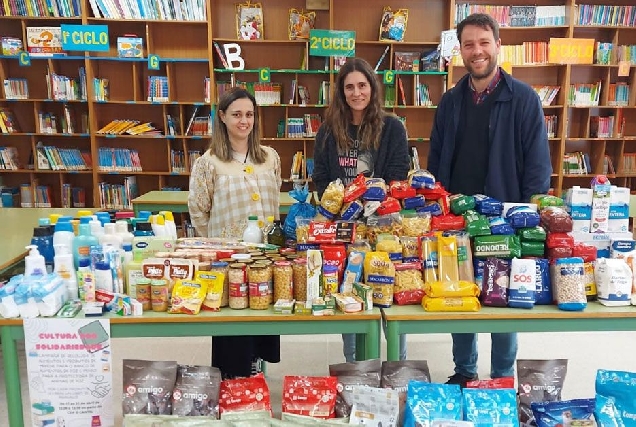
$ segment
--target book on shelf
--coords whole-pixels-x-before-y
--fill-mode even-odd
[[[603,172],[603,174],[607,175],[608,174],[615,174],[616,172],[613,162],[610,156],[608,155],[604,155]]]
[[[304,160],[304,155],[302,151],[296,151],[292,159],[290,175],[290,180],[299,180],[302,176],[302,172]]]
[[[509,62],[513,65],[525,65],[544,64],[548,63],[549,43],[540,41],[528,41],[518,45],[501,45],[498,57],[498,63],[501,64],[505,62]]]
[[[596,42],[595,45],[594,59],[594,63],[602,65],[607,65],[615,63],[613,56],[613,43],[601,42]]]
[[[533,85],[532,87],[538,95],[540,99],[543,106],[550,106],[554,101],[560,89],[560,86],[542,85]]]
[[[79,76],[76,78],[51,73],[47,68],[46,80],[47,86],[47,95],[49,99],[60,100],[87,100],[86,73],[84,67],[79,67]]]
[[[162,132],[155,127],[151,122],[141,122],[137,120],[127,119],[115,119],[107,124],[96,132],[97,134],[118,135],[161,135]]]
[[[608,106],[628,106],[629,100],[630,87],[627,83],[623,82],[616,83],[610,83],[608,87]]]
[[[154,102],[169,102],[169,84],[167,76],[148,76],[147,81],[147,101]]]
[[[181,150],[170,150],[170,169],[172,173],[183,173],[188,172],[185,156],[185,152]]]
[[[90,161],[87,165],[86,158],[90,158],[90,152],[83,152],[76,148],[61,148],[53,146],[45,146],[42,142],[38,142],[36,149],[38,156],[46,160],[46,162],[38,162],[38,169],[42,170],[51,169],[49,170],[76,171],[90,170],[91,168]]]
[[[380,67],[387,55],[390,50],[390,46],[387,45],[385,49],[381,55],[376,63],[375,68],[374,66],[374,71],[378,71]]]
[[[498,23],[502,27],[530,27],[553,26],[562,26],[566,24],[566,5],[542,6],[531,6],[487,5],[462,3],[456,4],[455,13],[455,25],[470,15],[476,13],[485,13],[491,15]]]
[[[322,105],[329,105],[331,101],[331,97],[330,82],[328,81],[322,81],[320,86],[319,89],[318,99],[318,103]]]
[[[387,107],[394,107],[396,102],[396,85],[393,85],[389,86],[385,86],[384,89],[384,106]]]
[[[109,101],[109,79],[103,78],[94,78],[93,81],[94,100],[97,101],[103,101],[101,102]]]
[[[399,76],[396,76],[396,83],[398,87],[400,98],[402,105],[407,105],[406,103],[406,99],[405,92],[402,80]]]
[[[62,199],[62,208],[82,208],[86,207],[86,193],[84,188],[80,187],[72,187],[72,185],[67,183],[63,183],[61,191]]]
[[[618,62],[622,61],[626,61],[630,63],[630,65],[636,65],[636,45],[622,45],[617,47],[617,54],[616,54]]]
[[[165,135],[173,136],[177,136],[178,134],[178,120],[170,114],[166,114],[166,128]]]
[[[599,82],[590,84],[584,83],[579,83],[571,84],[569,90],[567,100],[570,106],[582,107],[599,106],[599,101],[602,82],[598,81]]]
[[[26,27],[26,31],[27,51],[30,56],[39,57],[47,57],[58,56],[62,55],[66,57],[66,53],[62,49],[62,36],[61,27]]]
[[[310,95],[308,87],[307,87],[303,85],[298,85],[298,97],[299,105],[308,105],[312,102],[311,101]]]
[[[635,6],[607,5],[581,4],[576,4],[575,9],[576,25],[585,26],[593,25],[600,26],[623,26],[632,27],[636,26],[636,15]]]
[[[90,7],[93,17],[120,20],[128,19],[147,20],[199,21],[207,21],[207,15],[206,2],[202,0],[184,0],[180,1],[162,0],[140,0],[131,2],[124,0],[89,0]]]
[[[613,137],[614,131],[614,125],[615,117],[613,116],[602,117],[598,116],[590,116],[590,127],[589,134],[591,138],[609,138]]]
[[[9,133],[20,133],[21,129],[14,115],[12,110],[8,108],[4,108],[0,107],[0,133],[8,134]]]
[[[132,200],[137,197],[138,197],[139,193],[135,176],[129,176],[124,178],[123,184],[113,184],[102,182],[98,184],[98,190],[100,202],[100,207],[103,209],[133,209]]]
[[[272,82],[268,83],[248,82],[246,84],[246,88],[255,98],[257,105],[277,105],[281,104],[282,84]]]
[[[100,147],[98,153],[98,170],[101,172],[142,172],[142,167],[138,151],[133,149],[120,148]]]
[[[20,185],[20,202],[21,200],[20,206],[24,208],[29,208],[34,207],[34,190],[33,186],[29,183],[24,183]]]
[[[636,153],[624,153],[623,155],[622,162],[623,160],[623,165],[621,173],[628,174],[636,174]]]
[[[318,114],[306,114],[302,117],[291,117],[287,118],[286,133],[286,138],[300,138],[315,137],[322,122],[322,117]],[[280,137],[285,137],[284,135]]]
[[[0,146],[0,169],[9,170],[16,170],[21,168],[21,165],[19,161],[19,157],[17,148],[12,146]]]
[[[420,61],[420,52],[394,52],[394,69],[397,71],[402,71],[415,72],[420,71],[419,65]]]
[[[204,80],[204,102],[206,103],[210,103],[210,94],[211,86],[210,88],[211,82],[210,77],[205,77]]]
[[[224,69],[228,69],[229,65],[221,48],[218,42],[214,41],[213,42],[213,46],[216,54],[220,61]]]
[[[431,107],[433,104],[430,95],[429,86],[426,84],[420,83],[419,75],[415,75],[415,91],[416,89],[415,104],[416,106],[420,106]]]
[[[579,151],[575,152],[565,153],[563,157],[563,173],[567,175],[576,175],[589,174],[593,173],[590,165],[590,161],[589,154]]]
[[[27,2],[22,0],[18,1],[9,1],[0,2],[0,16],[25,16],[42,18],[43,17],[81,17],[81,2],[77,0],[65,0],[35,1]]]
[[[28,83],[27,79],[21,78],[9,78],[4,80],[4,91],[6,99],[29,99]]]
[[[544,118],[547,132],[548,138],[555,138],[557,134],[558,129],[557,124],[558,126],[558,117],[555,115],[545,115]]]
[[[18,56],[19,52],[23,50],[22,40],[18,38],[8,36],[0,37],[1,49],[2,55],[9,56]],[[8,16],[6,15],[0,10],[0,16]],[[2,2],[0,2],[0,9],[2,6]]]

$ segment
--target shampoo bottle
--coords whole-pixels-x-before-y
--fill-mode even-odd
[[[25,258],[25,278],[33,275],[43,275],[47,274],[45,260],[43,256],[38,252],[37,246],[33,245],[25,246],[29,250],[29,254]]]
[[[54,245],[56,254],[54,260],[54,272],[58,274],[62,279],[67,291],[67,300],[74,300],[78,298],[78,285],[73,260],[73,256],[72,254],[65,245]]]

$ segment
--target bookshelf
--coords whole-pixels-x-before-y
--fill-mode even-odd
[[[60,207],[72,188],[84,188],[87,207],[126,205],[131,192],[139,194],[163,188],[187,189],[191,164],[206,149],[209,120],[224,84],[244,84],[262,92],[260,109],[263,143],[274,147],[281,156],[285,191],[290,189],[293,179],[310,183],[305,160],[312,157],[316,119],[323,116],[337,74],[337,59],[307,56],[308,41],[288,39],[289,9],[307,10],[307,0],[262,0],[264,40],[236,40],[235,0],[185,0],[178,11],[170,0],[141,1],[131,10],[125,1],[54,0],[49,10],[20,0],[9,4],[24,5],[23,16],[0,16],[0,37],[13,37],[27,46],[27,28],[57,26],[64,24],[107,25],[109,30],[108,50],[96,52],[67,52],[65,57],[31,57],[31,66],[21,66],[17,56],[0,55],[0,81],[10,80],[9,92],[0,84],[0,112],[9,112],[19,125],[18,131],[0,134],[0,147],[14,147],[1,153],[12,153],[14,169],[0,169],[1,185],[19,188],[23,184],[49,187],[52,207]],[[636,28],[602,20],[603,13],[584,12],[590,5],[631,6],[631,0],[480,0],[467,2],[462,0],[403,0],[390,6],[409,9],[409,21],[403,42],[378,42],[379,27],[385,0],[367,0],[363,6],[355,0],[331,0],[323,3],[327,9],[316,10],[316,28],[356,31],[356,54],[376,66],[380,81],[388,70],[395,70],[395,86],[384,86],[386,110],[395,113],[406,123],[409,145],[417,149],[420,165],[426,166],[430,132],[438,102],[447,88],[452,87],[467,70],[456,60],[443,71],[405,71],[397,69],[410,52],[426,53],[437,49],[441,31],[455,27],[457,9],[472,6],[550,6],[564,15],[556,20],[542,8],[540,26],[532,25],[525,10],[515,15],[514,27],[502,27],[500,35],[515,76],[539,88],[560,89],[543,111],[554,133],[549,140],[554,173],[551,184],[557,194],[573,185],[586,185],[590,175],[602,172],[610,159],[614,172],[609,175],[613,183],[636,189],[636,174],[632,159],[636,154],[636,51],[622,46],[636,46]],[[545,45],[553,37],[591,38],[614,47],[605,64],[563,65],[546,63]],[[90,169],[69,168],[57,170],[29,166],[41,147],[79,150]],[[227,70],[212,44],[238,43],[245,63],[244,70]],[[53,75],[85,86],[85,97],[63,101],[50,90]],[[143,57],[118,57],[117,37],[134,34],[142,39]],[[571,105],[571,90],[599,83],[598,106]],[[153,125],[132,134],[124,132],[100,132],[106,125],[119,118]],[[565,155],[580,152],[588,157],[589,169],[580,175],[564,167]],[[618,56],[632,55],[627,76],[619,76]],[[258,87],[258,70],[269,67],[271,83]],[[113,162],[124,155],[139,161],[132,164],[103,163],[107,152]],[[150,54],[159,56],[158,69],[150,70],[148,58]],[[101,3],[120,7],[100,10]],[[280,105],[267,100],[280,96]],[[0,3],[0,15],[5,14],[4,3]],[[57,122],[53,133],[52,119]]]

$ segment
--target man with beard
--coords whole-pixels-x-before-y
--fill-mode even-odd
[[[539,97],[530,86],[516,79],[498,67],[497,58],[501,44],[497,22],[488,14],[472,14],[456,26],[461,55],[468,74],[458,81],[455,87],[445,93],[438,106],[431,135],[428,168],[451,193],[468,195],[483,194],[505,202],[528,202],[533,194],[546,193],[549,189],[552,169],[543,111]],[[455,374],[449,378],[448,383],[464,386],[466,382],[477,378],[477,334],[452,334]],[[492,337],[491,378],[513,376],[517,349],[517,334],[505,333],[492,333]]]

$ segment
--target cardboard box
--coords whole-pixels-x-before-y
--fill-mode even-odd
[[[570,232],[569,235],[573,236],[575,242],[585,243],[596,247],[597,251],[597,257],[610,258],[610,248],[611,240],[628,240],[632,239],[632,233],[582,233]]]
[[[361,299],[363,303],[362,308],[365,311],[372,310],[373,306],[373,290],[371,286],[361,283],[356,282],[353,286],[353,294]]]

